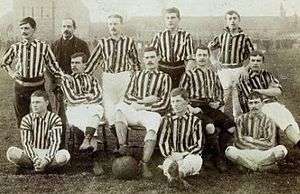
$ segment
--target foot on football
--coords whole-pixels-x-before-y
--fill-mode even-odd
[[[149,168],[147,163],[141,162],[141,171],[142,177],[146,178],[150,178],[153,177],[153,174]]]
[[[224,160],[218,160],[218,162],[217,160],[215,164],[216,166],[216,167],[220,173],[223,173],[228,171],[228,168]]]
[[[104,171],[102,166],[100,162],[96,161],[94,162],[93,173],[97,176],[99,176],[104,174]]]

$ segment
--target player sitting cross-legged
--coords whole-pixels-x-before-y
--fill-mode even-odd
[[[248,105],[250,109],[250,112],[241,115],[237,120],[237,128],[235,141],[234,146],[229,146],[226,150],[226,154],[227,158],[236,163],[251,170],[256,171],[262,171],[270,168],[276,166],[276,162],[284,158],[287,154],[287,149],[282,145],[277,145],[276,138],[276,127],[274,122],[263,112],[262,108],[264,104],[260,94],[253,92],[248,97]]]
[[[103,107],[101,106],[102,98],[102,91],[99,83],[97,79],[88,74],[84,73],[85,63],[87,59],[85,53],[76,53],[71,56],[71,66],[72,72],[71,77],[65,78],[62,83],[62,88],[66,98],[67,102],[66,115],[69,126],[77,127],[80,131],[84,132],[85,137],[79,149],[81,150],[85,150],[89,149],[96,152],[97,144],[97,140],[95,136],[97,135],[96,130],[100,122],[103,115]]]

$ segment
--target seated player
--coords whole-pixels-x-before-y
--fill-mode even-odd
[[[227,168],[224,161],[225,157],[224,153],[227,146],[231,143],[235,129],[235,125],[234,120],[219,110],[224,104],[223,99],[223,89],[219,79],[215,71],[211,68],[212,66],[209,62],[210,53],[208,47],[204,46],[200,46],[196,49],[195,58],[196,60],[193,65],[183,76],[180,83],[180,87],[184,88],[188,92],[188,96],[191,106],[195,108],[190,110],[204,122],[205,130],[206,140],[205,152],[211,153],[213,155],[212,159],[219,171],[223,172],[227,170]]]
[[[234,146],[229,146],[226,150],[226,157],[232,161],[242,166],[255,171],[262,171],[274,166],[276,162],[284,158],[287,154],[287,149],[282,145],[276,145],[276,128],[275,123],[262,111],[263,103],[261,97],[258,93],[251,93],[248,97],[248,105],[250,109],[250,112],[242,114],[237,120],[237,126],[236,137],[235,141]]]
[[[67,101],[66,114],[67,120],[70,127],[74,126],[83,132],[85,137],[79,149],[82,150],[87,150],[96,151],[97,147],[96,130],[99,125],[103,115],[103,107],[101,106],[102,98],[102,91],[99,83],[97,79],[88,74],[84,73],[85,65],[87,58],[84,53],[76,53],[71,56],[71,66],[72,72],[71,76],[64,79],[62,83],[62,89],[65,95]]]
[[[141,71],[134,73],[131,79],[126,92],[124,101],[116,105],[116,121],[115,126],[120,147],[118,152],[123,155],[128,154],[127,137],[128,125],[140,125],[146,128],[147,131],[144,140],[144,146],[143,155],[141,163],[142,167],[142,176],[146,178],[152,176],[152,173],[148,167],[148,163],[153,153],[156,144],[157,134],[161,120],[161,114],[164,114],[169,105],[169,96],[171,88],[171,79],[169,75],[158,70],[158,57],[155,49],[151,47],[146,47],[144,51],[144,57],[145,69]]]
[[[49,103],[48,97],[45,91],[37,90],[31,96],[31,113],[27,114],[22,118],[20,127],[21,135],[21,140],[23,149],[15,147],[10,147],[7,151],[7,159],[16,165],[21,168],[33,168],[37,172],[43,172],[47,167],[60,166],[66,165],[70,158],[70,155],[68,151],[63,149],[59,150],[60,145],[61,141],[62,125],[61,118],[56,114],[47,110],[47,107]]]
[[[162,154],[165,158],[163,165],[158,166],[163,170],[165,176],[167,176],[170,186],[179,186],[183,184],[183,186],[188,187],[189,186],[187,182],[183,180],[183,178],[190,175],[194,175],[198,174],[202,166],[203,161],[201,157],[202,143],[202,121],[188,110],[188,93],[184,89],[180,88],[176,88],[171,91],[171,104],[172,112],[163,117],[162,122],[160,128],[161,133],[159,139],[159,147]]]
[[[264,54],[258,51],[253,51],[255,52],[250,53],[250,59],[248,67],[248,77],[240,77],[239,80],[238,88],[240,92],[240,99],[242,106],[240,107],[244,107],[244,112],[248,109],[245,102],[247,101],[248,97],[251,92],[256,92],[262,95],[263,97],[264,104],[262,108],[262,112],[275,122],[276,126],[286,134],[287,138],[293,142],[300,149],[300,132],[299,127],[293,116],[289,110],[282,104],[277,101],[277,97],[281,95],[282,91],[282,88],[278,80],[269,72],[261,68],[264,61]]]

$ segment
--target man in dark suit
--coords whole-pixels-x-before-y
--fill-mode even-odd
[[[81,52],[85,53],[89,58],[90,54],[88,44],[84,41],[75,36],[74,33],[76,29],[76,23],[73,19],[69,18],[62,19],[62,36],[51,45],[51,47],[58,63],[63,72],[67,74],[72,74],[71,67],[71,57],[74,53]],[[61,146],[64,147],[65,145],[66,118],[64,109],[63,94],[62,90],[60,88],[60,80],[56,79],[52,76],[48,74],[50,79],[49,89],[50,89],[51,104],[53,112],[58,113],[62,120],[63,125],[62,140]]]

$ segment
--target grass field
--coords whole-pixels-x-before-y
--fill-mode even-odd
[[[3,71],[0,74],[1,78],[0,83],[0,140],[1,144],[0,149],[0,193],[31,193],[35,192],[40,193],[75,193],[79,192],[90,193],[172,193],[180,192],[173,189],[168,188],[166,181],[161,172],[156,166],[161,162],[161,158],[156,153],[152,166],[155,176],[152,180],[138,180],[124,181],[113,179],[111,172],[111,163],[114,157],[110,155],[105,157],[104,165],[106,173],[104,176],[98,177],[94,176],[90,171],[87,165],[75,164],[78,166],[68,167],[65,173],[42,175],[14,175],[15,167],[6,160],[6,151],[10,145],[20,145],[20,136],[15,124],[15,117],[13,107],[13,83]],[[195,193],[296,193],[300,193],[300,152],[290,149],[289,157],[281,164],[279,173],[261,173],[241,174],[234,169],[228,173],[222,174],[218,173],[215,169],[204,168],[198,176],[192,177],[188,180],[195,186]],[[280,100],[292,111],[298,121],[300,121],[300,99],[299,95],[300,83],[300,61],[299,50],[290,50],[286,51],[279,51],[268,53],[266,58],[267,68],[274,72],[278,77],[284,88],[284,94]]]

